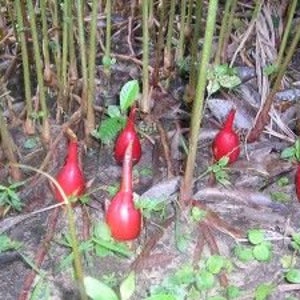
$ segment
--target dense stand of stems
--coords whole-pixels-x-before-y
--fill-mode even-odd
[[[46,102],[45,90],[44,86],[43,69],[41,57],[40,50],[36,20],[35,13],[33,5],[32,0],[28,0],[27,2],[29,17],[32,39],[33,43],[35,63],[36,69],[37,77],[39,92],[39,98],[42,114],[43,112],[42,119],[43,126],[42,131],[42,135],[44,142],[48,143],[50,139],[50,130],[48,116],[48,110]]]
[[[24,30],[24,26],[23,17],[20,0],[15,0],[15,7],[17,14],[18,32],[17,32],[21,47],[21,51],[23,71],[24,85],[25,92],[26,110],[26,121],[25,126],[27,134],[35,134],[35,129],[32,118],[33,108],[32,102],[31,85],[31,79],[30,75],[29,62],[27,45]]]

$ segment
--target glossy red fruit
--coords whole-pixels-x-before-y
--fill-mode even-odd
[[[66,160],[64,165],[61,169],[56,176],[57,181],[65,192],[66,196],[76,196],[76,197],[80,196],[84,193],[85,187],[85,180],[84,175],[79,165],[78,156],[78,145],[77,140],[69,142]],[[64,202],[61,193],[55,187],[55,196],[56,200],[60,202]]]
[[[233,163],[238,159],[240,152],[240,142],[238,134],[233,130],[233,123],[236,111],[234,108],[229,113],[224,124],[222,129],[218,133],[213,141],[212,146],[213,155],[215,160],[218,160],[225,156],[229,156],[229,163]]]
[[[133,142],[132,149],[132,160],[133,164],[137,164],[141,157],[141,145],[139,137],[135,129],[135,118],[136,108],[132,107],[128,118],[125,127],[119,135],[115,143],[114,156],[117,163],[122,164],[122,163],[124,159],[126,149],[130,142]]]
[[[117,240],[122,241],[132,240],[136,238],[140,235],[142,223],[142,216],[140,210],[136,209],[134,205],[133,197],[132,180],[132,165],[133,143],[131,142],[126,149],[122,172],[122,177],[120,189],[118,193],[114,197],[108,207],[105,218],[108,225],[111,231],[112,236]]]
[[[295,179],[296,194],[299,202],[300,202],[300,165],[299,163],[297,169]]]

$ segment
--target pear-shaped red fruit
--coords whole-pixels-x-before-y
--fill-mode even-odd
[[[84,175],[79,165],[78,156],[78,144],[77,140],[70,140],[68,147],[67,155],[64,166],[60,170],[56,176],[56,179],[65,193],[67,197],[73,196],[77,197],[81,196],[84,192],[85,188],[85,180]],[[60,202],[64,202],[63,198],[61,194],[57,188],[55,188],[55,196],[56,200]]]
[[[123,160],[124,160],[125,152],[130,142],[132,142],[132,163],[134,164],[138,163],[141,157],[141,143],[138,135],[135,129],[135,120],[136,108],[133,106],[128,117],[125,128],[123,129],[117,138],[116,142],[115,143],[114,154],[115,160],[116,160],[118,164],[122,164]]]
[[[142,223],[142,216],[140,210],[136,209],[134,205],[133,195],[132,178],[132,166],[133,142],[130,142],[126,150],[123,165],[122,173],[122,177],[120,189],[116,195],[112,199],[108,207],[105,218],[108,225],[111,231],[113,238],[117,240],[122,241],[132,240],[136,238],[140,235]]]
[[[233,123],[236,111],[234,108],[229,113],[224,124],[222,129],[218,133],[215,137],[212,144],[212,149],[213,155],[215,160],[220,160],[222,157],[227,156],[229,157],[229,163],[233,163],[238,159],[240,152],[240,142],[238,134],[233,130]]]

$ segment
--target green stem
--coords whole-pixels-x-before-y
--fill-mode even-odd
[[[297,5],[298,0],[293,0],[290,4],[288,12],[288,19],[284,29],[284,33],[280,46],[279,52],[277,58],[277,65],[279,66],[282,62],[283,55],[286,49],[288,37],[290,33],[293,19]]]
[[[186,16],[186,12],[187,0],[181,0],[180,17],[181,18],[180,23],[180,32],[178,46],[177,56],[176,60],[179,62],[182,61],[184,55],[184,51],[185,33],[186,26],[185,22]]]
[[[67,0],[65,0],[63,6],[63,21],[62,42],[62,62],[60,78],[61,85],[60,86],[60,95],[58,99],[59,103],[59,105],[65,112],[67,109],[67,100],[66,96],[68,92],[68,57],[69,45],[68,36],[70,29],[70,23],[71,17],[69,13],[70,9],[69,8],[71,5],[71,1]]]
[[[148,25],[149,5],[148,0],[143,0],[142,3],[143,33],[143,58],[142,65],[143,80],[143,91],[141,103],[141,110],[145,113],[149,113],[150,107],[149,103],[150,103],[148,98],[149,96],[149,75],[148,71],[149,63],[149,36]]]
[[[166,53],[165,55],[167,59],[166,61],[167,65],[164,67],[168,70],[171,68],[173,59],[172,58],[172,46],[173,28],[175,16],[175,10],[176,2],[175,0],[171,0],[170,3],[170,12],[169,16],[167,32],[166,43],[166,47],[165,49]],[[169,81],[168,79],[166,84],[167,86],[169,85]]]
[[[95,127],[95,118],[93,106],[94,93],[95,83],[95,70],[96,66],[95,62],[96,54],[96,34],[97,24],[98,4],[98,0],[93,0],[92,5],[92,14],[90,32],[90,41],[89,52],[88,77],[89,81],[88,79],[87,110],[87,134],[89,135]]]
[[[225,8],[220,30],[218,46],[215,58],[215,64],[217,65],[221,63],[221,60],[222,54],[224,50],[224,45],[226,45],[226,38],[228,38],[230,34],[232,21],[235,8],[237,1],[238,0],[227,0],[225,6]]]
[[[105,57],[104,70],[108,77],[110,74],[110,69],[111,65],[110,60],[111,62],[111,22],[112,4],[112,0],[106,0],[106,6],[105,10],[106,14],[106,37],[105,52],[104,59]]]
[[[77,238],[75,218],[74,215],[72,205],[71,203],[58,182],[51,176],[45,172],[42,171],[33,167],[21,164],[12,164],[23,169],[27,169],[38,173],[43,175],[49,179],[58,190],[60,194],[61,194],[67,209],[67,215],[70,237],[71,235],[71,245],[74,255],[74,262],[75,272],[78,280],[81,299],[86,300],[88,299],[85,291],[84,284],[84,275],[81,261],[81,257],[79,249],[79,243]]]
[[[193,107],[192,112],[190,128],[189,149],[186,166],[183,182],[183,186],[181,192],[181,201],[184,206],[187,203],[192,195],[193,179],[193,172],[195,164],[197,150],[197,146],[200,130],[200,126],[203,114],[203,107],[205,91],[207,79],[207,74],[206,74],[210,58],[213,38],[218,7],[218,0],[210,0],[208,8],[207,19],[204,42],[202,55],[201,60],[199,67],[199,71],[197,87],[196,92],[196,97],[193,103]]]
[[[198,42],[200,37],[201,29],[202,3],[203,5],[202,0],[198,0],[196,4],[196,13],[195,11],[196,19],[195,26],[193,31],[194,31],[191,48],[191,68],[189,76],[189,83],[186,97],[185,98],[188,103],[193,101],[195,94],[197,79],[197,75],[198,71],[197,67],[198,63]]]
[[[41,19],[42,21],[42,33],[43,39],[42,44],[42,48],[44,56],[44,69],[45,67],[44,73],[46,80],[47,81],[51,75],[51,73],[49,74],[47,73],[51,72],[50,67],[50,61],[49,48],[48,29],[46,13],[46,9],[45,0],[40,0]]]
[[[44,85],[43,74],[42,70],[43,70],[41,57],[39,44],[38,39],[35,14],[34,8],[32,2],[32,0],[28,0],[27,3],[30,24],[33,44],[34,50],[34,55],[37,75],[37,79],[39,88],[39,94],[41,109],[43,113],[43,129],[42,136],[47,144],[50,139],[50,129],[48,119],[48,111],[46,101],[45,90]]]
[[[87,63],[86,48],[84,32],[85,24],[84,26],[83,18],[84,2],[81,0],[77,0],[77,17],[78,21],[79,41],[80,54],[81,64],[81,71],[83,80],[82,101],[82,105],[83,113],[86,114],[87,108],[87,103],[86,99],[87,95],[88,80]]]
[[[35,130],[34,129],[34,125],[32,121],[33,106],[32,103],[31,84],[29,67],[28,52],[26,40],[24,30],[24,25],[21,4],[20,0],[16,0],[15,3],[15,7],[17,14],[18,32],[18,36],[20,40],[21,47],[22,63],[23,68],[25,96],[26,106],[26,131],[33,134]]]

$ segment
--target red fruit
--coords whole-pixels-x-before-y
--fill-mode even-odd
[[[132,158],[133,164],[137,164],[140,159],[141,155],[141,145],[139,137],[135,129],[135,124],[134,126],[136,108],[132,107],[131,111],[127,120],[126,126],[125,127],[119,135],[117,139],[115,144],[114,155],[116,161],[121,165],[124,159],[126,149],[131,141],[132,143],[133,141],[132,150]]]
[[[66,196],[75,196],[77,197],[82,195],[85,189],[85,179],[82,171],[79,166],[78,157],[78,145],[77,140],[73,140],[69,142],[68,148],[67,155],[65,163],[61,170],[60,170],[56,176],[57,181],[65,192]],[[60,202],[64,202],[61,194],[56,187],[55,190],[55,196],[56,200]]]
[[[223,127],[216,136],[212,144],[212,149],[215,160],[218,160],[225,156],[229,156],[229,163],[233,163],[238,159],[240,152],[240,143],[238,134],[233,130],[233,123],[236,111],[234,108],[229,113]]]
[[[126,150],[124,160],[122,174],[122,179],[120,188],[119,192],[115,195],[110,204],[107,210],[106,215],[106,221],[111,231],[112,236],[117,240],[124,241],[128,240],[132,240],[138,237],[141,231],[142,219],[140,210],[136,209],[134,205],[133,197],[132,182],[132,168],[133,142],[130,142]]]
[[[299,163],[297,169],[295,179],[296,192],[299,203],[300,201],[300,165]]]

